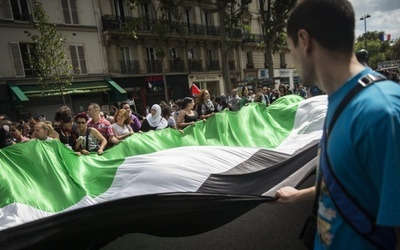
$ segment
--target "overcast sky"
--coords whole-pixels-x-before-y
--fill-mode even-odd
[[[349,0],[353,5],[354,10],[356,15],[356,37],[364,33],[364,21],[359,19],[366,14],[368,14],[372,17],[366,19],[366,25],[367,31],[385,31],[386,34],[391,34],[392,39],[400,38],[400,0]]]

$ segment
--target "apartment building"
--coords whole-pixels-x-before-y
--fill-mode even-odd
[[[184,1],[181,7],[182,20],[175,21],[172,17],[170,31],[166,34],[167,40],[165,47],[165,57],[157,57],[158,39],[153,32],[154,26],[154,20],[158,14],[153,11],[153,6],[158,6],[157,2],[144,4],[134,9],[129,8],[128,0],[100,0],[104,39],[105,41],[110,73],[115,81],[128,92],[128,96],[136,101],[139,110],[143,110],[145,106],[164,100],[174,100],[188,96],[190,87],[195,84],[202,89],[209,89],[210,93],[215,96],[225,93],[225,89],[222,74],[220,26],[217,15],[211,11],[216,6],[214,1]],[[240,58],[239,47],[235,47],[230,54],[230,63],[231,77],[233,81],[241,79],[241,71],[238,63]],[[143,16],[147,17],[148,23],[138,28],[136,40],[126,35],[123,31],[130,21]],[[185,28],[185,33],[183,37],[175,30],[179,26]],[[168,90],[166,98],[165,93],[165,86]],[[165,73],[165,82],[162,80]]]
[[[107,68],[106,57],[103,48],[103,41],[100,28],[101,20],[99,15],[97,1],[57,0],[41,0],[43,7],[49,17],[49,21],[56,24],[57,31],[66,38],[66,54],[73,67],[74,79],[72,85],[67,87],[64,92],[66,104],[72,108],[75,113],[86,111],[89,103],[93,102],[106,105],[111,102],[126,99],[126,92],[110,79]],[[36,33],[32,23],[36,20],[33,14],[34,0],[0,0],[0,53],[2,57],[0,64],[0,113],[5,113],[16,119],[25,119],[45,114],[47,119],[52,120],[57,109],[64,104],[60,91],[55,87],[49,87],[45,88],[37,84],[37,79],[30,60],[30,56],[34,45],[28,36],[28,32]]]
[[[215,9],[216,0],[184,1],[180,7],[183,14],[182,20],[177,21],[171,18],[171,28],[166,37],[166,53],[164,57],[158,57],[159,41],[155,34],[153,21],[156,17],[151,5],[158,2],[151,2],[132,9],[128,0],[40,0],[52,23],[57,24],[57,30],[66,37],[67,45],[66,52],[76,70],[73,83],[66,93],[67,103],[75,113],[86,110],[88,103],[95,102],[105,106],[127,100],[139,113],[145,113],[146,107],[164,100],[173,100],[190,95],[190,87],[195,84],[202,89],[208,89],[213,97],[227,93],[222,75],[222,59],[219,15],[211,10]],[[0,113],[6,113],[17,119],[46,114],[51,120],[55,110],[63,104],[61,94],[53,88],[43,88],[36,84],[36,79],[29,61],[29,49],[32,43],[27,36],[27,32],[35,32],[31,21],[35,21],[32,9],[34,0],[0,0],[0,51],[4,58],[0,63]],[[231,83],[233,88],[247,85],[253,87],[269,84],[273,87],[281,82],[293,87],[299,80],[287,53],[278,53],[274,55],[274,79],[269,78],[267,69],[265,49],[260,45],[263,39],[263,30],[259,9],[259,1],[254,0],[243,15],[241,22],[251,28],[239,30],[238,35],[229,39],[233,41],[228,56]],[[146,17],[148,21],[136,30],[136,39],[126,34],[126,28],[131,21],[139,17]],[[185,36],[180,36],[176,31],[177,26],[185,28]]]
[[[252,86],[267,85],[272,88],[277,88],[278,85],[282,83],[288,86],[292,89],[300,82],[300,79],[288,52],[287,48],[283,47],[281,51],[273,54],[273,59],[274,77],[272,80],[268,72],[268,62],[265,48],[262,44],[265,34],[260,12],[260,1],[254,0],[248,6],[246,13],[243,17],[242,24],[250,29],[242,31],[241,65],[243,65],[243,78],[239,85],[248,85]]]

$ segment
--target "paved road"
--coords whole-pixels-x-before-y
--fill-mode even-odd
[[[180,249],[219,249],[245,249],[249,250],[268,249],[288,250],[297,249],[301,250],[305,249],[298,237],[300,231],[305,220],[312,208],[312,200],[293,205],[269,204],[262,204],[233,221],[217,229],[198,235],[187,237],[167,238],[135,233],[126,235],[117,239],[101,249],[103,250],[128,249],[153,249],[157,250]],[[309,179],[302,187],[307,187],[313,184],[313,180]]]

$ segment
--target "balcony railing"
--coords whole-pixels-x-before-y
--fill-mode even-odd
[[[155,24],[157,23],[157,19],[149,19],[143,22],[139,22],[139,18],[135,17],[125,17],[110,15],[103,15],[102,20],[103,30],[119,30],[125,28],[129,22],[136,23],[136,32],[153,32]],[[182,31],[189,35],[193,34],[197,35],[214,36],[221,36],[220,27],[216,26],[196,24],[191,24],[180,22],[170,21],[169,25],[169,33],[178,33]],[[235,38],[241,38],[241,29],[235,29],[232,35]]]
[[[210,71],[219,71],[220,69],[219,61],[217,60],[210,60],[212,61],[207,61],[207,70]]]
[[[244,33],[242,35],[242,42],[249,43],[260,43],[264,41],[265,36],[261,34]]]
[[[177,59],[173,60],[169,60],[170,72],[185,72],[186,70],[185,64],[183,60]]]
[[[147,73],[162,73],[162,66],[161,61],[157,60],[152,60],[154,61],[146,61],[146,65]]]
[[[246,69],[254,69],[254,63],[252,61],[248,61],[246,64]]]
[[[229,69],[232,70],[236,70],[235,60],[234,62],[234,60],[230,60],[228,61]]]
[[[123,74],[139,74],[140,72],[140,64],[138,60],[129,60],[127,61],[120,61],[120,66],[122,75]]]
[[[189,69],[190,72],[195,71],[203,71],[202,62],[202,60],[197,60],[191,59],[188,61]]]

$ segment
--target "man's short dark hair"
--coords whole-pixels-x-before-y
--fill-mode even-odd
[[[346,53],[353,53],[355,21],[354,11],[350,2],[346,0],[300,0],[292,10],[289,16],[287,24],[287,35],[293,40],[294,46],[298,46],[298,38],[297,34],[300,29],[304,29],[309,33],[310,37],[314,38],[322,47],[328,50]]]
[[[129,105],[130,106],[128,102],[124,101],[122,103],[121,101],[120,108],[121,108],[125,105]]]

